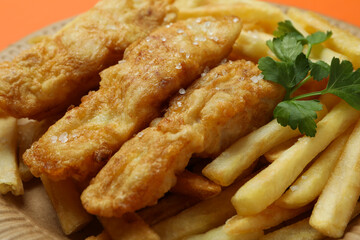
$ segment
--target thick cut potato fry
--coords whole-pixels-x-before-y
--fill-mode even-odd
[[[103,232],[96,236],[91,236],[85,239],[86,240],[112,240],[109,234],[105,231],[103,231]]]
[[[32,143],[38,139],[49,127],[54,121],[54,119],[47,119],[39,122],[34,120],[24,119],[18,119],[17,122],[18,144],[19,167],[20,178],[24,181],[29,181],[33,176],[30,171],[27,165],[24,164],[22,156],[27,149],[31,147]]]
[[[267,161],[272,162],[276,160],[281,154],[293,145],[298,141],[299,137],[294,137],[276,146],[264,154],[264,158],[265,157]]]
[[[272,39],[273,37],[272,35],[267,33],[255,30],[254,31],[248,30],[243,30],[239,37],[234,44],[232,53],[230,54],[230,58],[234,60],[236,59],[240,59],[244,58],[252,61],[257,62],[260,58],[268,56],[275,58],[275,56],[270,50],[266,44],[266,41]]]
[[[236,214],[235,210],[231,203],[230,199],[236,191],[248,178],[235,183],[213,198],[205,200],[185,210],[180,213],[153,226],[153,229],[158,233],[162,240],[174,240],[181,239],[185,237],[206,232],[206,231],[224,224],[227,219]]]
[[[80,198],[80,194],[76,186],[72,180],[65,180],[57,182],[52,181],[47,178],[43,176],[41,180],[48,195],[56,212],[62,229],[65,234],[68,235],[75,232],[79,230],[89,223],[93,218],[92,216],[85,211],[81,203]]]
[[[309,223],[309,218],[306,218],[296,223],[286,226],[275,231],[267,234],[261,238],[259,239],[262,240],[300,240],[298,239],[305,240],[317,240],[324,239],[326,236],[321,233],[312,227]],[[360,205],[359,201],[356,205],[355,209],[352,214],[352,218],[355,218],[360,212]]]
[[[11,117],[1,117],[0,120],[0,159],[0,193],[5,194],[11,191],[15,195],[22,195],[24,192],[23,185],[20,176],[17,163],[16,151],[17,147],[17,130],[16,119]]]
[[[342,236],[354,210],[355,206],[360,194],[360,150],[359,146],[360,138],[360,119],[356,125],[347,142],[343,152],[335,167],[333,172],[319,198],[310,217],[310,225],[322,233],[331,237],[338,238]]]
[[[301,134],[298,130],[292,130],[289,126],[283,127],[274,120],[240,139],[223,152],[213,161],[204,168],[202,172],[204,176],[217,183],[223,186],[228,186],[246,169],[259,157],[277,145]],[[323,107],[323,110],[318,113],[318,119],[321,119],[327,112],[326,107]]]
[[[100,217],[99,219],[107,233],[110,235],[111,239],[116,240],[160,240],[159,236],[135,213],[126,213],[120,218],[106,218]]]
[[[157,204],[143,209],[137,212],[140,217],[149,225],[153,225],[165,219],[175,215],[187,208],[192,206],[200,201],[199,199],[191,197],[178,194],[168,194],[167,196],[159,200]]]
[[[250,216],[245,217],[241,216],[235,216],[228,220],[225,225],[224,230],[229,234],[234,234],[247,233],[255,231],[264,230],[276,226],[281,223],[292,218],[301,214],[310,209],[310,205],[301,208],[295,209],[287,209],[281,208],[273,204],[260,213]]]
[[[174,4],[178,9],[182,9],[193,8],[202,6],[207,5],[209,4],[209,0],[175,0]]]
[[[202,176],[195,174],[189,171],[186,170],[177,176],[177,180],[176,184],[173,188],[172,186],[171,192],[177,193],[194,197],[200,199],[207,199],[215,196],[221,192],[221,187],[217,184],[207,179]]]
[[[325,238],[326,236],[310,226],[309,222],[309,218],[306,218],[296,223],[282,228],[273,232],[267,234],[261,238],[259,239],[262,240],[297,240],[301,239],[302,240],[320,240]]]
[[[321,103],[322,103],[326,106],[329,111],[341,101],[341,99],[335,95],[329,93],[327,94],[321,95],[319,99]]]
[[[337,137],[345,131],[349,127],[355,123],[360,116],[360,112],[351,107],[346,103],[342,101],[327,114],[317,125],[317,132],[315,137],[303,137],[295,144],[270,165],[241,187],[232,199],[232,202],[236,209],[239,215],[252,215],[260,212],[269,206],[280,197],[313,158],[322,151]]]
[[[268,3],[257,1],[241,1],[230,4],[224,4],[222,1],[217,4],[206,5],[192,8],[184,8],[181,6],[179,6],[179,11],[178,15],[179,19],[184,19],[196,17],[209,16],[223,16],[227,15],[240,17],[244,23],[250,23],[258,25],[263,31],[271,34],[277,27],[277,23],[285,19],[285,15],[282,10]]]
[[[257,240],[264,235],[263,231],[262,230],[249,233],[237,234],[230,234],[232,235],[227,234],[224,230],[224,226],[220,226],[220,227],[215,228],[205,233],[192,236],[183,239],[186,240]]]
[[[331,61],[333,57],[336,57],[342,60],[349,60],[349,58],[348,57],[322,45],[323,44],[319,44],[314,46],[313,47],[310,55],[310,59],[313,61],[321,60],[329,64],[331,64]]]
[[[306,205],[310,203],[318,197],[326,184],[329,178],[331,173],[335,166],[353,129],[351,126],[348,130],[332,142],[320,155],[306,172],[302,174],[282,196],[276,203],[279,206],[287,208],[298,208]]]
[[[324,45],[333,50],[348,57],[355,67],[356,68],[360,67],[360,39],[354,36],[347,31],[339,28],[332,25],[326,20],[317,14],[312,12],[308,12],[302,11],[294,8],[290,8],[287,14],[291,19],[303,27],[307,32],[312,33],[319,31],[332,31],[333,35],[330,39],[325,42]]]
[[[25,151],[30,147],[33,142],[34,136],[34,126],[35,128],[37,122],[35,121],[24,119],[19,119],[18,121],[17,119],[18,141],[18,145],[19,173],[22,180],[26,182],[32,179],[33,177],[27,165],[24,164],[22,156]]]

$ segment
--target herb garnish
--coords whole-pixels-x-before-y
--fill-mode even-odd
[[[312,62],[309,58],[313,46],[322,43],[331,37],[332,32],[317,32],[305,37],[297,30],[290,21],[286,21],[278,23],[278,28],[274,33],[275,39],[267,41],[267,45],[279,60],[279,62],[269,57],[264,57],[259,60],[259,68],[264,76],[264,79],[275,82],[285,87],[286,93],[283,101],[277,105],[273,113],[279,124],[283,126],[289,125],[292,129],[298,128],[301,133],[313,137],[316,133],[316,124],[314,120],[317,118],[316,112],[322,109],[321,103],[317,100],[300,100],[307,97],[316,96],[328,93],[334,94],[344,100],[355,109],[360,110],[360,69],[353,71],[353,66],[351,62],[345,60],[340,62],[338,58],[333,58],[330,65],[323,61]],[[320,91],[308,93],[298,96],[292,97],[293,93],[311,78],[317,81],[322,81],[327,78],[329,79],[326,88]],[[307,47],[306,55],[303,53],[305,44]]]

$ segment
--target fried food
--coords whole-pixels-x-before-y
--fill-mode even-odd
[[[285,15],[283,11],[275,6],[265,2],[261,1],[247,1],[249,0],[232,1],[226,0],[228,1],[217,0],[219,1],[209,1],[210,4],[196,4],[198,5],[192,3],[188,4],[176,4],[179,9],[178,15],[179,19],[184,19],[192,17],[207,16],[224,16],[228,15],[232,16],[236,16],[242,19],[245,24],[251,26],[252,29],[257,29],[268,33],[272,33],[277,27],[277,23],[285,19]],[[192,0],[188,1],[191,2],[195,2]]]
[[[358,116],[358,120],[331,175],[319,197],[309,221],[310,225],[317,230],[327,236],[338,238],[342,237],[347,226],[356,207],[357,201],[360,195],[360,150],[358,146],[360,139],[360,120]]]
[[[224,230],[224,226],[220,226],[220,227],[215,228],[205,233],[194,235],[184,238],[184,240],[220,240],[218,239],[225,240],[256,240],[260,239],[264,235],[263,231],[255,231],[250,233],[240,234],[230,234],[232,235],[227,234]]]
[[[344,132],[348,128],[355,123],[360,116],[360,112],[349,106],[346,102],[342,101],[329,112],[317,125],[317,132],[315,137],[304,136],[270,165],[241,187],[231,200],[238,214],[245,216],[256,214],[264,210],[280,197],[285,191],[304,169],[309,162],[313,159],[331,143],[336,138]]]
[[[253,131],[249,134],[239,139],[223,152],[214,160],[205,167],[202,171],[203,175],[215,182],[223,186],[227,186],[232,183],[262,155],[275,146],[293,137],[301,135],[298,130],[292,130],[289,126],[283,127],[275,120],[272,121],[261,127]],[[318,112],[318,119],[321,119],[328,112],[325,108]]]
[[[202,200],[213,197],[221,192],[221,186],[215,183],[200,175],[195,174],[189,171],[185,170],[180,174],[177,177],[176,185],[172,187],[171,192],[177,193],[194,197]]]
[[[225,232],[229,234],[234,234],[247,233],[260,230],[265,230],[278,225],[283,222],[301,214],[313,207],[309,205],[301,208],[295,209],[287,209],[279,207],[273,204],[271,205],[263,211],[257,214],[245,217],[237,215],[229,219],[226,223],[224,227]]]
[[[246,134],[270,120],[274,107],[283,98],[283,90],[279,85],[259,79],[260,71],[254,63],[242,60],[221,65],[212,70],[193,84],[183,95],[179,95],[173,99],[169,108],[163,119],[154,127],[149,127],[127,142],[123,146],[111,159],[82,194],[82,201],[86,209],[91,213],[106,216],[120,216],[124,213],[134,211],[146,206],[152,205],[170,189],[176,182],[176,174],[183,171],[193,153],[203,156],[216,156],[238,138]]]
[[[119,218],[106,218],[100,217],[99,219],[105,230],[110,236],[114,240],[160,240],[160,237],[143,221],[141,217],[134,213],[128,213]]]
[[[67,112],[65,116],[50,128],[48,132],[25,153],[24,160],[34,175],[44,174],[55,180],[68,177],[83,178],[95,174],[120,147],[127,140],[140,130],[148,125],[150,121],[161,114],[163,106],[172,95],[182,88],[187,86],[206,69],[217,64],[230,53],[232,46],[241,31],[241,24],[237,18],[231,17],[216,18],[209,17],[182,21],[157,29],[145,39],[129,47],[126,51],[122,62],[100,73],[102,78],[100,89],[84,97],[81,105]]]
[[[236,191],[248,178],[245,178],[235,183],[231,186],[227,188],[218,195],[213,198],[202,201],[195,205],[183,211],[176,215],[162,221],[154,225],[153,228],[163,240],[172,240],[183,239],[189,236],[206,232],[225,223],[225,221],[231,217],[236,213],[230,201],[231,197]]]
[[[16,154],[17,144],[17,128],[16,119],[12,117],[1,116],[0,119],[0,174],[0,194],[5,194],[10,192],[14,195],[18,196],[24,194],[24,190],[23,186],[18,169]]]
[[[320,195],[330,176],[339,158],[343,151],[345,144],[346,144],[353,129],[351,126],[349,129],[336,139],[317,157],[312,164],[292,185],[281,197],[276,203],[279,206],[286,208],[298,208],[310,203],[316,199]]]
[[[81,15],[67,25],[52,37],[48,37],[28,50],[16,57],[13,61],[0,63],[0,107],[9,114],[16,117],[26,117],[40,119],[65,109],[78,100],[91,89],[97,87],[99,83],[98,73],[121,59],[124,51],[130,44],[139,39],[144,37],[161,24],[174,20],[175,16],[175,8],[169,5],[172,0],[146,0],[138,1],[126,0],[122,1],[114,0],[102,0],[86,13]]]
[[[186,209],[194,205],[200,201],[200,200],[196,198],[178,194],[168,193],[164,198],[160,199],[156,205],[145,208],[137,212],[140,217],[149,225],[153,225],[163,220],[173,216]]]
[[[50,180],[45,177],[42,177],[41,180],[49,198],[55,210],[59,220],[62,229],[65,234],[68,235],[78,231],[88,224],[89,222],[93,220],[93,216],[92,216],[85,211],[81,204],[80,198],[80,194],[75,183],[70,179],[55,182]]]

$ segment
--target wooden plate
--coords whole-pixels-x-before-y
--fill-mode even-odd
[[[98,234],[101,230],[95,219],[85,230],[70,236],[65,236],[62,232],[54,210],[39,180],[33,180],[29,183],[24,183],[25,193],[22,197],[16,197],[9,194],[4,196],[0,196],[0,240],[19,240],[24,239],[28,240],[71,239],[83,239],[91,235]],[[30,47],[29,41],[35,37],[39,36],[50,35],[56,32],[72,19],[67,19],[53,24],[34,33],[11,45],[0,53],[0,62],[10,60],[24,50]],[[360,216],[349,225],[347,232],[343,238],[347,240],[360,240]],[[349,31],[360,38],[360,29],[347,23],[325,17],[333,24]],[[279,6],[283,9],[287,8],[284,6]]]

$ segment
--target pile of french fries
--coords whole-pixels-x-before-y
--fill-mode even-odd
[[[109,218],[97,217],[104,229],[103,233],[87,238],[92,240],[109,239],[161,239],[170,240],[185,239],[189,240],[216,239],[232,240],[241,239],[323,239],[327,237],[339,238],[343,236],[350,220],[360,213],[360,206],[358,202],[360,188],[360,113],[336,97],[324,94],[320,99],[324,107],[318,114],[317,123],[317,133],[315,137],[301,136],[300,132],[287,127],[282,127],[274,120],[237,141],[214,160],[205,160],[193,159],[185,172],[179,175],[177,183],[156,205],[131,213],[126,214],[121,218]],[[322,60],[329,63],[333,57],[350,60],[356,69],[360,67],[360,40],[349,33],[332,25],[316,14],[295,9],[290,9],[285,13],[277,7],[263,2],[252,0],[179,0],[174,3],[179,9],[178,18],[183,19],[204,16],[236,15],[243,20],[244,25],[241,35],[236,42],[230,55],[231,59],[247,59],[257,62],[259,58],[267,56],[274,57],[266,45],[266,41],[272,38],[278,22],[289,19],[299,31],[306,35],[319,31],[333,31],[333,37],[323,45],[316,46],[311,55],[312,60]],[[22,182],[31,180],[32,176],[21,157],[22,153],[48,129],[54,119],[45,120],[41,122],[24,119],[16,119],[2,115],[0,119],[1,136],[0,149],[0,191],[3,195],[9,192],[15,195],[23,195],[24,191]],[[53,205],[64,233],[69,235],[83,228],[95,218],[83,209],[80,200],[80,192],[88,185],[68,179],[56,183],[42,176],[41,180]]]

